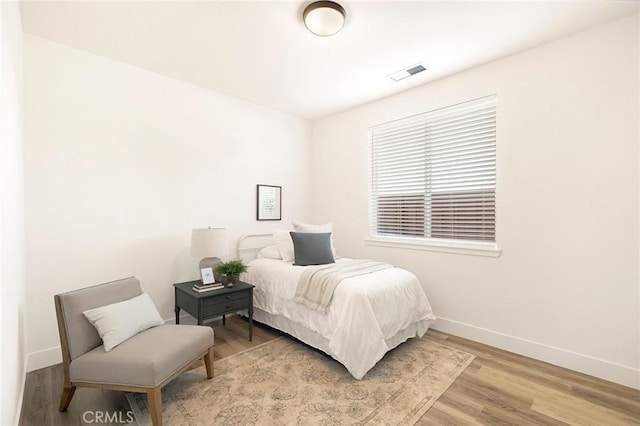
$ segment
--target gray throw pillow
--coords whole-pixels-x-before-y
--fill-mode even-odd
[[[294,245],[294,265],[302,266],[327,264],[335,262],[332,252],[331,245],[331,233],[312,233],[290,232],[291,237]]]

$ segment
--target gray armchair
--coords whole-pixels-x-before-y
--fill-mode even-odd
[[[142,293],[139,281],[133,277],[128,278],[54,296],[63,360],[64,387],[58,411],[66,411],[77,387],[105,388],[120,391],[147,393],[150,416],[154,426],[162,425],[162,409],[161,388],[199,359],[204,358],[208,378],[213,378],[213,354],[214,334],[210,326],[164,325],[151,328],[135,335],[108,352],[104,350],[101,339],[97,331],[83,315],[83,311],[130,299]]]

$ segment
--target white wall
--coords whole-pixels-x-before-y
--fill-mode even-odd
[[[435,328],[635,387],[640,387],[639,244],[639,18],[634,15],[467,71],[313,123],[313,209],[316,222],[333,221],[337,248],[344,255],[388,260],[412,271],[427,285],[435,313],[441,318]],[[367,128],[372,125],[492,94],[498,95],[498,182],[497,239],[503,253],[499,259],[364,245],[367,234]]]
[[[234,251],[236,238],[244,233],[267,232],[307,213],[309,204],[310,127],[309,122],[153,73],[32,36],[24,36],[25,71],[26,159],[27,292],[29,301],[26,329],[30,370],[59,361],[60,355],[53,300],[53,294],[132,275],[140,279],[144,290],[150,294],[164,319],[173,319],[173,283],[198,278],[197,261],[188,255],[192,227],[227,226]],[[283,186],[283,222],[257,222],[255,200],[257,183]]]
[[[24,310],[25,290],[24,237],[23,116],[22,71],[22,36],[21,21],[17,3],[1,1],[0,6],[0,334],[1,350],[0,381],[0,425],[16,424],[24,381]]]

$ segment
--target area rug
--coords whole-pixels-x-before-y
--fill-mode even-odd
[[[438,343],[428,339],[411,339],[389,353],[361,380],[355,380],[342,365],[328,356],[285,336],[226,358],[214,361],[214,378],[207,381],[204,365],[179,376],[162,390],[164,425],[336,425],[355,424],[414,425],[474,359],[473,355]],[[138,424],[142,426],[151,425],[146,394],[127,394]]]

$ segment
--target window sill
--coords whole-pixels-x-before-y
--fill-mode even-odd
[[[444,240],[440,241],[432,240],[395,237],[380,237],[376,236],[365,239],[365,244],[373,246],[377,246],[419,250],[478,256],[489,257],[499,257],[501,252],[496,243],[483,243],[463,242],[452,240]]]

